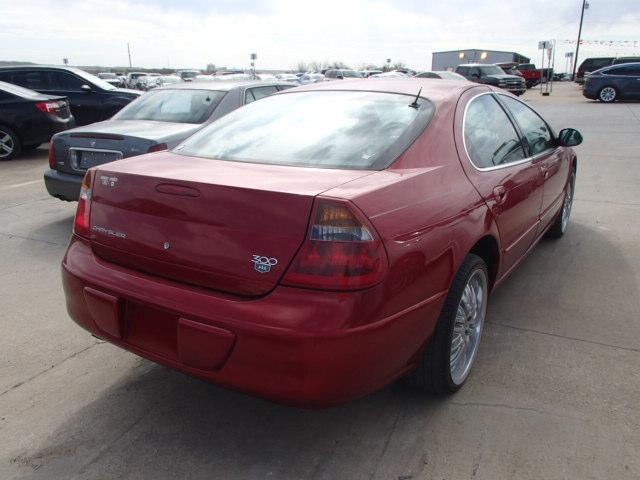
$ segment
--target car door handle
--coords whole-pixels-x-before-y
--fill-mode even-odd
[[[547,179],[549,175],[549,165],[545,164],[540,164],[540,173],[543,175],[544,179]]]
[[[505,201],[507,191],[505,187],[501,185],[494,187],[493,192],[495,201],[499,204],[501,204]]]

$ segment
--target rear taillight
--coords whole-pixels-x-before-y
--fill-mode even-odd
[[[62,111],[68,104],[64,101],[51,101],[49,102],[39,102],[35,104],[38,109],[45,113],[51,114],[59,116],[63,113]]]
[[[53,141],[51,141],[49,145],[48,158],[50,169],[55,170],[57,167],[57,160]]]
[[[165,143],[162,143],[151,146],[148,150],[148,154],[149,153],[160,151],[167,150],[167,144]]]
[[[74,225],[74,234],[84,237],[89,237],[90,231],[90,212],[91,206],[92,188],[94,176],[94,170],[88,170],[85,175],[82,183],[78,203]]]
[[[370,287],[380,282],[387,271],[387,259],[383,244],[377,237],[372,226],[347,202],[322,199],[317,201],[307,238],[293,260],[282,281],[284,285],[309,288],[333,290],[352,290]]]

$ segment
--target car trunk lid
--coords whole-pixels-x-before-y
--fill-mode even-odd
[[[324,191],[372,172],[368,171],[321,169],[231,162],[203,159],[165,152],[112,163],[96,172],[91,209],[91,241],[94,252],[105,260],[124,266],[181,282],[243,296],[258,296],[268,293],[276,285],[304,239],[314,197]]]
[[[58,162],[58,170],[68,173],[82,174],[89,168],[123,158],[140,155],[148,152],[153,147],[174,136],[185,136],[199,128],[199,125],[153,121],[108,120],[72,130],[55,138],[56,157],[63,160]]]

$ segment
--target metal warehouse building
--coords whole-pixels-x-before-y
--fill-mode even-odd
[[[452,69],[461,64],[472,63],[505,63],[509,62],[524,63],[530,63],[530,59],[515,52],[474,49],[459,50],[438,52],[433,52],[432,57],[432,71]]]

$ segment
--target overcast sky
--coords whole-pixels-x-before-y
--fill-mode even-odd
[[[293,69],[299,61],[342,61],[356,68],[365,63],[382,64],[387,57],[421,70],[430,68],[432,51],[474,48],[515,51],[538,61],[537,42],[544,39],[576,39],[582,0],[449,0],[386,0],[374,1],[352,0],[77,0],[0,0],[0,60],[18,60],[59,64],[65,56],[75,65],[123,66],[128,64],[126,43],[130,41],[134,67],[188,67],[203,68],[210,62],[219,66],[248,67],[250,52],[258,53],[257,67]],[[585,14],[583,38],[599,40],[640,40],[640,0],[590,0],[591,7]],[[583,46],[580,56],[640,54],[640,47]],[[559,43],[557,62],[564,67],[564,53],[576,47]]]

